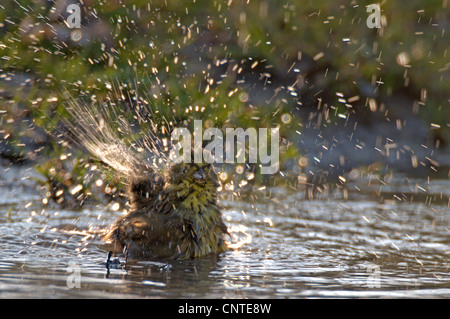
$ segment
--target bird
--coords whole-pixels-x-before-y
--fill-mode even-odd
[[[139,131],[143,143],[134,139],[136,126],[128,122],[117,107],[112,105],[107,108],[84,103],[70,98],[66,109],[72,117],[71,121],[61,118],[64,128],[61,133],[81,146],[118,176],[124,177],[127,188],[126,193],[130,206],[126,213],[109,226],[103,239],[104,243],[103,248],[109,250],[108,261],[112,255],[125,253],[126,258],[149,258],[192,259],[223,252],[227,250],[225,239],[228,233],[218,201],[219,180],[212,163],[194,161],[193,157],[180,161],[173,161],[154,146],[157,139],[153,132]],[[147,150],[154,161],[141,157],[143,149]],[[135,117],[147,122],[148,116],[144,118],[139,113]],[[163,167],[155,165],[155,161],[164,163]]]
[[[182,162],[170,166],[165,175],[151,169],[145,174],[138,174],[130,179],[127,192],[131,206],[130,210],[113,224],[104,238],[112,254],[122,253],[125,249],[127,258],[146,258],[150,257],[176,259],[190,259],[197,258],[226,251],[225,235],[228,234],[217,199],[219,183],[217,175],[211,163],[186,163]]]

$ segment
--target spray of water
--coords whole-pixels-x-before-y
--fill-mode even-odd
[[[67,97],[66,109],[71,119],[61,117],[62,126],[58,131],[58,136],[68,140],[84,148],[96,158],[106,164],[124,177],[136,177],[148,174],[156,170],[162,170],[168,163],[168,159],[164,139],[158,132],[158,125],[153,121],[151,107],[141,103],[137,103],[131,107],[125,103],[115,102],[111,95],[106,101],[86,102],[79,98],[75,98],[64,92]],[[123,93],[116,89],[118,94],[125,100]],[[163,133],[169,131],[162,128]],[[135,100],[142,100],[138,96]]]

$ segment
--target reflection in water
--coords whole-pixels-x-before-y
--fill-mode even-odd
[[[228,228],[228,231],[230,235],[231,239],[231,240],[227,242],[227,245],[229,249],[238,249],[244,245],[246,244],[250,244],[252,242],[252,238],[251,234],[247,232],[248,227],[245,226],[241,224],[239,225],[232,225],[234,226]]]
[[[57,210],[41,207],[39,196],[13,199],[0,205],[1,211],[10,213],[0,215],[0,297],[7,297],[135,297],[191,298],[266,297],[450,297],[449,247],[450,241],[448,198],[450,191],[449,181],[416,181],[417,185],[427,185],[426,197],[420,188],[391,184],[382,188],[359,185],[356,191],[349,189],[345,201],[339,194],[318,200],[306,200],[302,194],[276,189],[270,190],[271,196],[262,194],[250,202],[242,200],[221,201],[225,208],[224,217],[230,232],[229,241],[230,250],[222,254],[189,261],[143,260],[112,260],[106,268],[107,252],[100,248],[99,230],[117,218],[117,212],[108,212],[96,207],[81,211]],[[8,195],[8,190],[0,188],[0,193]]]

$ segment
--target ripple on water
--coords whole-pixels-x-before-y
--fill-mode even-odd
[[[44,209],[37,204],[23,208],[29,200],[15,202],[9,216],[0,215],[0,297],[7,297],[141,297],[183,297],[187,298],[246,297],[268,298],[289,297],[399,297],[450,297],[449,249],[450,245],[448,205],[440,203],[405,201],[381,201],[372,199],[369,191],[360,196],[350,195],[348,200],[332,197],[322,200],[307,200],[298,194],[277,190],[268,198],[263,196],[252,202],[243,200],[223,201],[225,219],[231,234],[229,240],[233,248],[222,254],[189,261],[167,261],[155,260],[129,261],[126,266],[122,257],[117,267],[105,268],[106,252],[99,248],[99,237],[54,230],[59,224],[71,224],[81,227],[100,228],[114,221],[118,214],[96,208],[77,211]],[[81,288],[70,288],[68,282],[78,270]],[[438,182],[443,192],[448,192],[449,183]],[[11,207],[9,203],[2,209],[7,212]]]

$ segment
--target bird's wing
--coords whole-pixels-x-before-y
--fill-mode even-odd
[[[163,177],[158,173],[154,172],[145,176],[139,175],[130,178],[128,189],[128,194],[132,208],[132,211],[139,211],[141,210],[149,212],[154,212],[157,204],[163,200],[164,193],[163,192],[164,184],[165,182]]]
[[[182,234],[177,231],[180,227],[170,228],[175,225],[167,222],[167,216],[156,213],[151,213],[144,211],[132,211],[115,222],[115,223],[104,238],[107,243],[105,249],[110,250],[115,253],[120,253],[124,251],[124,248],[128,248],[132,244],[135,248],[140,247],[141,250],[151,252],[156,249],[159,250],[159,254],[169,255],[173,254],[173,250],[175,246],[170,249],[169,242],[178,243],[181,239]],[[161,252],[162,248],[168,252]],[[182,223],[180,219],[179,224]]]

